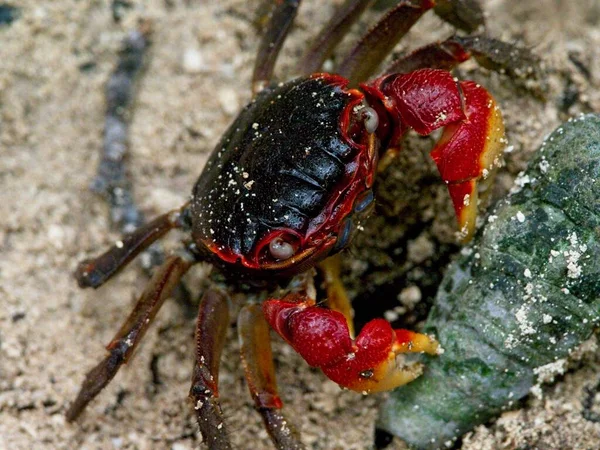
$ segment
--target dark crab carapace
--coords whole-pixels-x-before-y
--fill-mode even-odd
[[[504,130],[500,112],[488,91],[473,82],[455,80],[447,71],[473,54],[490,67],[516,71],[514,59],[497,59],[513,48],[493,39],[456,37],[420,49],[392,63],[394,69],[365,82],[404,33],[428,10],[434,7],[434,1],[399,1],[338,65],[337,74],[318,73],[319,67],[369,2],[347,0],[303,59],[303,68],[315,73],[286,83],[270,84],[275,60],[298,7],[298,1],[281,1],[273,7],[255,69],[254,84],[257,94],[224,134],[194,187],[191,202],[136,229],[101,256],[81,263],[76,274],[81,287],[99,287],[153,242],[175,227],[191,232],[180,251],[173,253],[158,269],[131,314],[108,347],[109,355],[87,375],[79,395],[66,415],[73,421],[127,361],[163,302],[188,269],[199,261],[211,262],[228,286],[207,290],[200,304],[196,334],[197,352],[190,394],[203,436],[211,449],[230,448],[219,403],[218,380],[219,360],[229,319],[228,291],[243,291],[256,301],[242,307],[238,320],[242,357],[250,391],[276,446],[283,449],[303,447],[281,414],[282,403],[277,393],[268,333],[268,323],[312,366],[318,367],[340,386],[363,392],[387,390],[415,379],[423,369],[418,363],[402,364],[396,357],[403,352],[437,352],[437,343],[433,338],[406,330],[395,330],[383,319],[373,320],[354,338],[350,306],[339,280],[339,261],[331,257],[343,250],[373,205],[372,185],[379,165],[397,151],[402,137],[410,128],[423,135],[444,128],[432,155],[448,188],[464,239],[473,235],[478,193],[497,165],[504,141]],[[323,271],[329,307],[317,306],[309,270],[316,266]],[[118,76],[135,76],[133,53],[145,47],[130,43]],[[462,2],[442,1],[438,14],[449,19]],[[129,102],[130,92],[109,104],[108,117],[120,119],[117,101]],[[273,298],[273,287],[289,282],[289,293],[282,298]],[[130,40],[148,38],[143,32],[131,35]]]
[[[294,274],[306,270],[328,254],[334,248],[343,248],[351,231],[352,212],[368,209],[376,149],[365,140],[362,113],[352,111],[360,105],[362,95],[358,92],[347,92],[344,78],[330,75],[318,75],[311,78],[302,78],[261,92],[242,112],[226,133],[208,162],[194,189],[191,203],[193,240],[210,249],[212,260],[226,269],[239,271],[254,280]],[[349,136],[350,128],[355,128],[356,136]]]

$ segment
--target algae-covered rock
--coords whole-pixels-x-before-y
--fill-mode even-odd
[[[536,382],[537,369],[567,356],[574,347],[590,336],[600,320],[600,115],[586,115],[566,122],[546,139],[526,171],[517,181],[516,192],[499,204],[474,242],[448,270],[426,323],[426,331],[437,337],[445,351],[438,358],[427,358],[425,374],[414,382],[395,390],[381,407],[377,427],[399,437],[415,449],[432,449],[448,447],[459,437],[477,425],[486,422],[527,394]]]

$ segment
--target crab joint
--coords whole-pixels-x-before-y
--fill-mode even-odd
[[[422,373],[423,367],[420,363],[401,364],[396,357],[402,353],[425,352],[434,355],[438,353],[438,342],[429,336],[401,329],[395,331],[385,319],[376,319],[366,324],[355,340],[351,338],[345,318],[341,313],[314,306],[314,301],[297,294],[291,294],[280,300],[268,300],[263,303],[263,310],[269,323],[311,366],[320,368],[329,378],[341,386],[359,392],[370,393],[390,390],[414,380]]]

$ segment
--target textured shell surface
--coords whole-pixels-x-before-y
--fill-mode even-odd
[[[312,78],[295,80],[266,90],[250,103],[230,127],[214,151],[194,188],[192,205],[194,234],[197,239],[213,242],[220,249],[243,255],[248,254],[261,239],[275,229],[284,228],[303,236],[312,221],[329,200],[331,189],[344,177],[354,149],[343,137],[339,124],[340,118],[349,98],[342,88],[331,84],[324,80]]]

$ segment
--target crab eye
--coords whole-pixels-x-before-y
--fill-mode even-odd
[[[365,125],[365,129],[366,129],[368,133],[372,134],[376,131],[379,124],[379,118],[377,113],[372,107],[366,107],[361,110],[361,115]]]
[[[282,237],[277,237],[269,243],[269,250],[271,254],[275,259],[280,260],[285,260],[291,258],[294,254],[296,250],[293,245],[281,238]]]

